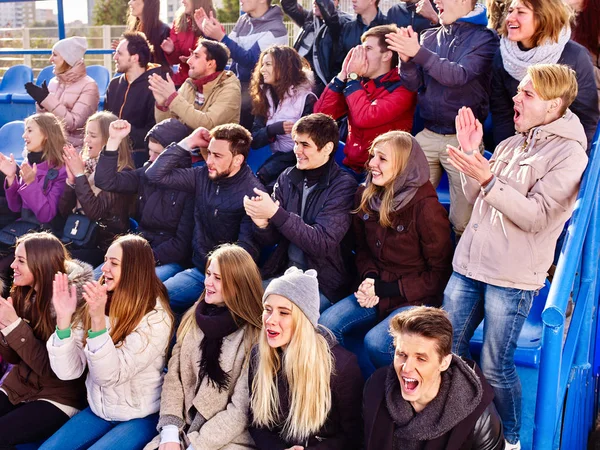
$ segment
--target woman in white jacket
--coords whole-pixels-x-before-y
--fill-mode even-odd
[[[71,419],[40,448],[44,450],[53,449],[70,450],[87,448],[131,450],[140,449],[152,438],[157,423],[164,366],[173,323],[166,290],[155,274],[153,253],[147,241],[139,236],[127,235],[116,239],[107,251],[100,281],[88,283],[84,286],[86,305],[81,314],[75,315],[75,293],[73,289],[69,292],[65,275],[57,274],[54,282],[53,303],[56,311],[57,329],[50,337],[47,344],[52,369],[60,379],[67,380],[79,377],[87,369],[86,387],[89,407]]]
[[[253,345],[257,342],[260,330],[262,287],[260,273],[251,256],[240,246],[225,243],[208,256],[206,272],[205,290],[197,304],[188,310],[177,333],[177,342],[173,350],[163,388],[158,429],[161,433],[144,449],[179,450],[255,449],[254,443],[247,430],[248,422],[249,399],[247,358]]]

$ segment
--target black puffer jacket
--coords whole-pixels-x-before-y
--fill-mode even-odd
[[[117,172],[118,152],[104,150],[101,154],[96,168],[95,183],[101,189],[111,192],[128,193],[137,194],[136,219],[139,224],[137,232],[147,239],[152,247],[157,265],[176,263],[186,265],[189,260],[190,252],[190,242],[192,238],[194,198],[191,194],[172,189],[164,189],[150,182],[145,173],[148,165],[135,170]],[[190,167],[191,161],[188,153],[187,158],[181,158],[178,167]]]
[[[294,167],[287,168],[279,177],[272,194],[273,199],[279,201],[281,207],[271,219],[268,227],[262,230],[254,225],[254,231],[259,242],[264,246],[279,244],[263,268],[264,279],[279,275],[287,268],[289,244],[294,243],[305,254],[307,266],[317,271],[320,289],[330,301],[336,301],[347,295],[352,281],[347,262],[348,257],[344,253],[345,246],[341,244],[351,225],[351,212],[357,185],[355,180],[349,173],[342,170],[331,157],[328,163],[328,168],[321,177],[313,191],[307,197],[304,215],[300,218],[304,179],[303,172]]]
[[[265,189],[248,166],[244,165],[234,176],[213,181],[209,178],[207,167],[179,168],[179,161],[189,157],[189,152],[175,144],[164,151],[146,171],[146,175],[151,183],[193,194],[195,199],[194,218],[194,228],[192,244],[193,251],[192,260],[195,267],[204,272],[207,254],[217,246],[224,243],[237,243],[249,252],[252,257],[258,259],[259,249],[252,235],[252,220],[246,215],[243,203],[243,196],[254,196],[253,188]]]

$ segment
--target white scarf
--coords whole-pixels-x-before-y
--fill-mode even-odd
[[[536,47],[526,51],[520,49],[517,42],[512,41],[505,37],[501,37],[500,48],[504,68],[515,80],[520,81],[526,76],[528,67],[535,64],[554,64],[558,62],[561,56],[565,46],[570,39],[571,31],[569,27],[565,27],[561,30],[557,43],[553,43],[549,39],[544,43]]]

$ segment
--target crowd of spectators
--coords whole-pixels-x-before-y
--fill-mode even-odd
[[[241,0],[242,15],[228,35],[209,0],[184,0],[171,28],[159,21],[159,0],[130,0],[126,31],[113,45],[117,75],[108,86],[103,112],[98,110],[100,92],[85,70],[86,39],[74,36],[55,43],[51,56],[55,77],[46,85],[25,85],[38,110],[25,120],[25,162],[0,154],[0,277],[0,409],[0,448],[13,450],[26,442],[42,449],[281,449],[436,449],[515,450],[521,448],[521,388],[514,361],[517,340],[538,290],[544,285],[560,235],[573,210],[599,116],[598,20],[588,20],[600,0],[569,5],[562,0],[488,0],[488,8],[474,0],[399,1],[384,15],[377,0],[354,0],[354,17],[341,11],[336,0],[315,0],[310,11],[292,0],[273,6],[269,0]],[[477,364],[469,354],[469,340],[485,318],[483,345]],[[435,190],[444,172],[449,176],[449,214],[439,201]],[[484,124],[491,115],[494,144],[490,161],[484,157]],[[284,11],[301,29],[292,48],[283,19]],[[367,357],[360,364],[348,341],[360,338]],[[247,162],[265,147],[270,156],[253,169]]]

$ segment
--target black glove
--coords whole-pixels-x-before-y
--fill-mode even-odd
[[[46,99],[49,94],[49,91],[45,80],[41,86],[37,86],[31,82],[29,82],[24,85],[25,89],[30,96],[41,106],[41,103]]]

